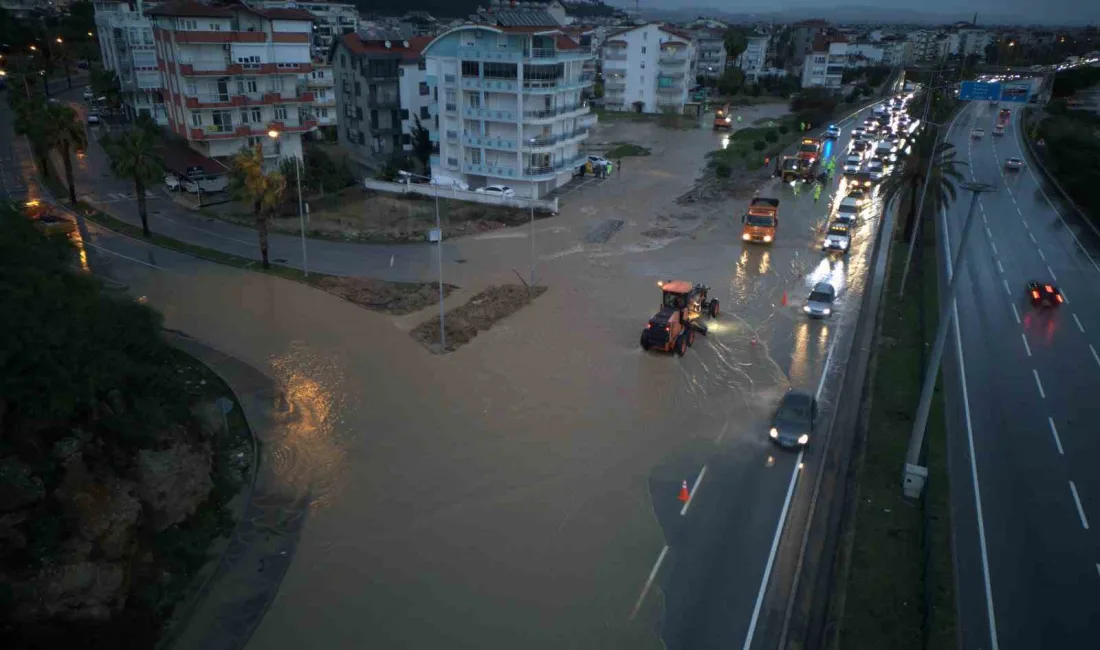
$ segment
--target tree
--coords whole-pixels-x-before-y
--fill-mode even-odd
[[[731,96],[735,94],[742,88],[744,81],[744,75],[743,71],[735,67],[728,67],[719,79],[717,86],[720,94],[727,96]]]
[[[146,200],[146,187],[154,184],[160,180],[164,170],[162,161],[155,151],[157,143],[155,133],[147,127],[137,126],[120,137],[107,140],[104,145],[111,162],[111,169],[117,176],[133,180],[135,187],[138,209],[142,224],[142,230],[145,237],[150,237]]]
[[[902,231],[907,242],[914,235],[919,217],[916,213],[923,185],[929,183],[925,206],[932,206],[926,213],[937,213],[955,201],[957,193],[957,184],[964,179],[958,167],[963,163],[956,160],[954,146],[946,142],[938,142],[934,133],[926,132],[917,138],[910,154],[904,159],[901,172],[892,174],[883,184],[884,205],[895,199],[900,199],[908,192],[909,203],[907,217]]]
[[[727,55],[727,65],[735,65],[738,57],[740,57],[747,47],[747,41],[744,33],[736,29],[728,29],[723,36],[724,48]]]
[[[261,142],[252,149],[243,149],[233,157],[230,169],[230,192],[234,198],[252,206],[258,234],[263,269],[270,268],[268,252],[268,223],[275,209],[279,206],[286,188],[286,180],[282,173],[278,172],[265,173]]]
[[[430,174],[430,160],[434,150],[434,146],[430,139],[430,134],[428,129],[423,126],[418,116],[414,116],[415,123],[411,130],[411,138],[414,154],[421,164],[422,171],[426,174]]]
[[[118,107],[120,99],[120,83],[116,74],[112,71],[99,68],[95,68],[90,71],[89,80],[89,84],[97,97],[107,97],[108,101],[112,107]]]
[[[75,150],[83,150],[87,145],[87,135],[84,124],[72,107],[50,103],[45,106],[43,119],[51,148],[57,150],[62,159],[71,204],[75,205],[77,200],[72,168],[72,155]]]

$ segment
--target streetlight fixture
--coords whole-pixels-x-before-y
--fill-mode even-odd
[[[438,188],[434,188],[436,227],[434,234],[437,244],[437,255],[440,321],[440,354],[445,354],[445,321],[442,255],[442,247],[443,237],[440,218]],[[405,179],[407,185],[409,178],[418,178],[432,182],[430,177],[402,170],[398,170],[399,176]]]
[[[64,42],[62,38],[57,36],[56,41],[58,44],[62,44]]]
[[[936,335],[928,365],[925,371],[923,386],[905,460],[903,475],[903,491],[907,497],[916,498],[921,495],[927,475],[927,468],[919,465],[932,396],[938,375],[951,318],[960,275],[966,260],[966,244],[974,221],[974,217],[981,193],[996,191],[994,185],[976,182],[964,182],[960,187],[972,193],[970,206],[962,231],[952,267],[945,299],[942,303]]]
[[[292,156],[295,162],[299,213],[301,242],[303,259],[303,268],[304,274],[308,279],[308,262],[304,215],[300,173],[300,161],[298,156]],[[274,129],[270,129],[267,134],[277,145],[280,132]]]

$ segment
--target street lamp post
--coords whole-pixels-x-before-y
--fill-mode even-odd
[[[438,287],[439,291],[440,347],[440,354],[445,354],[445,321],[442,252],[443,233],[442,234],[439,204],[438,188],[433,188],[433,193],[435,200],[435,209],[437,244]],[[409,178],[419,178],[431,182],[431,177],[401,170],[397,173],[405,179],[407,185]]]
[[[298,209],[300,224],[300,232],[303,260],[303,268],[304,274],[308,279],[308,262],[304,215],[302,194],[301,189],[300,162],[298,156],[293,156],[295,164],[298,200]],[[280,134],[277,130],[272,129],[268,131],[268,136],[277,142]]]
[[[916,241],[919,235],[924,203],[929,189],[931,172],[937,157],[936,153],[939,140],[937,129],[946,125],[927,121],[921,123],[926,124],[937,128],[936,136],[933,140],[929,157],[929,161],[924,178],[924,182],[915,215],[914,231],[909,241],[905,265],[903,269],[903,275],[900,283],[898,295],[900,299],[903,295]]]
[[[963,227],[952,267],[946,294],[941,306],[936,336],[927,368],[906,455],[903,476],[903,491],[907,497],[916,498],[921,495],[927,475],[927,469],[919,465],[932,398],[949,329],[960,275],[966,260],[966,247],[981,193],[995,191],[994,185],[975,182],[965,182],[960,186],[972,193],[968,214]],[[950,251],[946,251],[946,257],[950,257]]]
[[[60,62],[65,71],[68,89],[72,89],[72,81],[65,49],[64,48],[64,42],[61,37],[57,37],[55,40],[57,44],[61,46],[61,51]]]

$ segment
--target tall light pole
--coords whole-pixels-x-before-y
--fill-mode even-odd
[[[442,247],[443,237],[440,218],[438,188],[433,188],[433,193],[435,200],[435,208],[436,226],[435,233],[437,244],[437,254],[440,324],[440,354],[445,354],[445,324],[444,295],[442,258]],[[418,178],[432,182],[430,177],[402,170],[397,173],[404,179],[407,185],[409,178]]]
[[[292,156],[295,162],[298,200],[298,209],[300,224],[300,232],[303,260],[303,268],[304,274],[308,279],[308,262],[304,215],[302,193],[301,188],[300,161],[298,156]],[[278,143],[278,139],[281,133],[273,129],[268,131],[268,136]]]
[[[530,224],[531,230],[530,234],[531,244],[531,263],[529,275],[529,285],[534,287],[534,275],[536,254],[535,235],[535,211],[534,209],[536,197],[536,191],[534,181],[531,185],[530,212]]]
[[[960,275],[966,260],[966,244],[974,221],[974,217],[981,193],[995,191],[994,185],[975,182],[965,182],[960,187],[972,193],[970,207],[961,234],[951,271],[945,298],[942,302],[935,341],[927,368],[906,455],[903,476],[903,490],[906,496],[916,498],[922,493],[928,469],[919,465],[932,398],[949,329]],[[946,256],[950,258],[950,251],[946,251]]]
[[[898,293],[899,299],[903,296],[911,261],[914,251],[916,241],[919,235],[924,203],[930,183],[930,177],[933,166],[939,156],[937,154],[937,148],[939,143],[938,128],[946,125],[922,120],[922,124],[938,127],[932,142],[928,165],[924,177],[924,181],[915,216],[916,222],[908,244],[906,260]]]
[[[60,62],[64,68],[66,75],[67,85],[70,90],[72,87],[72,83],[67,56],[67,52],[64,48],[64,40],[60,37],[56,37],[55,41],[60,47],[61,51]]]

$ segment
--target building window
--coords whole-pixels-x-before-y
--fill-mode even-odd
[[[259,108],[251,108],[252,123],[262,123],[262,110]]]
[[[220,31],[221,25],[217,23],[209,23],[209,31]]]
[[[318,117],[326,119],[328,118],[328,108],[321,107],[315,109],[317,113]]]
[[[188,82],[186,86],[186,96],[197,96],[198,92],[197,91],[197,85],[193,82]]]
[[[281,105],[274,106],[274,119],[277,121],[285,121],[287,118],[287,111],[286,107]]]
[[[241,123],[246,125],[250,123],[249,114],[249,109],[241,109],[240,113]]]
[[[239,82],[239,92],[243,94],[248,93],[258,93],[258,86],[256,78],[246,78]]]
[[[427,106],[420,106],[420,119],[430,119],[429,109]]]
[[[366,144],[366,139],[364,133],[360,130],[357,135],[358,135],[358,142],[361,146]]]
[[[355,118],[361,120],[363,119],[363,109],[360,107],[355,107]]]
[[[191,115],[191,120],[192,126],[197,127],[202,127],[203,124],[201,112],[192,112]]]
[[[360,82],[356,81],[354,84],[354,95],[357,97],[361,96],[362,92],[362,90]]]
[[[426,60],[422,58],[418,60],[418,70],[422,71],[426,70]]]
[[[646,47],[642,45],[641,52],[643,55],[646,54]]]
[[[420,82],[418,88],[419,86],[419,96],[426,96],[430,94],[430,90],[428,84],[425,82]]]
[[[480,76],[480,67],[478,61],[462,61],[461,66],[461,74],[465,77],[476,77]]]
[[[197,20],[188,20],[180,19],[178,22],[178,29],[185,31],[193,31],[198,30],[198,24]]]
[[[409,111],[406,109],[401,109],[401,120],[408,120],[410,116],[409,115]]]
[[[346,68],[347,66],[347,59],[345,54],[341,54],[340,57],[340,64],[341,68]]]
[[[517,79],[518,66],[514,64],[487,62],[484,65],[484,75],[486,78],[505,79]]]
[[[411,135],[409,134],[402,134],[401,139],[402,146],[403,145],[410,145],[411,143]]]

